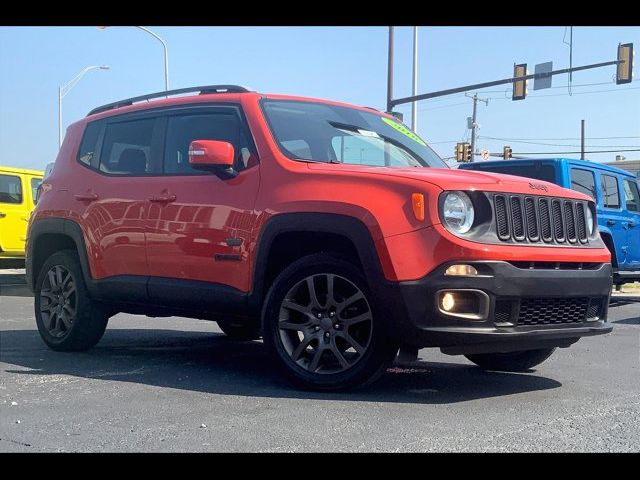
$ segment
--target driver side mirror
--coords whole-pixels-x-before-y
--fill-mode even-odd
[[[208,171],[215,174],[224,179],[236,177],[237,173],[233,167],[235,159],[235,150],[233,145],[229,142],[212,140],[195,140],[190,143],[188,154],[191,167],[198,170]]]

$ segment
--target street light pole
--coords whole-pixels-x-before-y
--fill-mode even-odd
[[[418,27],[414,25],[413,30],[413,69],[412,96],[417,96],[418,69]],[[414,132],[417,133],[417,103],[415,100],[412,104],[412,108],[411,115],[412,121],[411,125]]]
[[[168,54],[168,50],[167,45],[164,40],[148,28],[141,26],[135,26],[138,28],[153,36],[155,38],[162,44],[164,53],[164,69],[165,87],[165,91],[169,91],[169,71]]]
[[[168,48],[166,42],[159,36],[148,28],[141,26],[136,26],[134,27],[142,30],[152,36],[156,39],[162,44],[164,56],[164,73],[165,87],[165,91],[169,91],[169,73],[168,52]],[[107,26],[98,26],[99,29],[104,30]]]
[[[389,25],[388,30],[388,48],[387,83],[387,112],[390,113],[393,107],[392,103],[393,95],[393,74],[394,40],[394,27]]]
[[[66,84],[59,87],[58,92],[58,111],[59,149],[61,146],[63,138],[62,133],[62,100],[69,92],[80,80],[86,73],[92,70],[99,69],[103,70],[107,70],[111,67],[104,65],[100,66],[89,66],[85,68],[81,71]]]

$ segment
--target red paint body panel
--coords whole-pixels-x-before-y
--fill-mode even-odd
[[[80,225],[84,234],[92,278],[99,279],[120,275],[145,275],[206,281],[228,285],[245,292],[250,292],[258,239],[263,225],[274,215],[293,212],[320,212],[347,215],[362,221],[371,233],[386,279],[393,281],[414,280],[422,277],[447,260],[515,260],[581,262],[609,262],[609,251],[605,248],[535,247],[475,243],[453,236],[439,223],[438,197],[443,190],[476,190],[548,195],[586,200],[587,196],[541,181],[547,191],[533,190],[523,178],[481,172],[428,168],[389,168],[339,164],[307,163],[290,160],[281,153],[265,120],[259,102],[262,96],[256,93],[221,93],[165,99],[128,106],[93,115],[70,126],[52,174],[45,181],[52,186],[40,199],[31,221],[52,216],[72,219]],[[121,177],[103,175],[77,163],[76,158],[85,123],[96,119],[159,107],[218,102],[241,105],[261,162],[231,179],[223,180],[214,175]],[[418,222],[412,212],[411,193],[422,193],[425,199],[425,220]],[[301,97],[270,95],[269,99],[308,100]],[[174,199],[166,203],[148,200],[155,196],[166,196]],[[77,200],[75,195],[97,195],[97,200]],[[215,261],[216,255],[233,256],[235,261]]]
[[[420,279],[443,262],[461,260],[493,261],[569,262],[578,261],[582,262],[605,263],[610,262],[610,255],[607,249],[583,248],[481,244],[461,239],[451,234],[440,223],[432,226],[404,234],[377,240],[376,245],[378,252],[385,251],[390,254],[383,266],[386,278],[393,281],[406,281]],[[405,252],[411,252],[410,256]]]
[[[252,240],[252,227],[256,222],[256,215],[253,208],[259,185],[259,166],[242,171],[234,179],[222,180],[214,175],[152,177],[147,180],[157,194],[175,195],[177,201],[166,204],[154,204],[150,206],[146,227],[147,237],[147,259],[151,276],[196,280],[226,284],[243,291],[249,291],[250,271],[249,247]],[[239,261],[216,261],[215,255],[238,255]],[[240,239],[242,243],[238,246],[227,246],[227,239]]]

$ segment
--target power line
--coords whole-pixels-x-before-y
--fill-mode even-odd
[[[527,140],[580,140],[582,137],[547,137],[517,138],[513,138],[493,137],[483,136],[483,138],[488,138],[493,139],[510,141]],[[600,140],[607,139],[605,140],[616,139],[633,139],[640,138],[640,136],[610,136],[608,137],[586,137],[586,139],[593,140]]]
[[[528,144],[549,146],[572,147],[580,147],[580,145],[574,144],[565,144],[549,143],[530,141],[519,140],[500,138],[498,137],[480,136],[480,138],[496,140],[505,141]],[[635,145],[590,145],[589,148],[595,147],[612,148],[619,148],[632,147],[630,148],[640,147]]]
[[[580,151],[558,151],[554,152],[513,152],[512,155],[545,155],[568,154],[579,154],[583,152]],[[630,149],[608,150],[597,150],[585,151],[584,153],[607,153],[630,152],[635,152],[640,151],[640,147],[639,149]]]

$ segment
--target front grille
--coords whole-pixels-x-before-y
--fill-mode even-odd
[[[543,243],[563,245],[588,244],[585,208],[589,208],[586,202],[577,200],[519,195],[493,194],[496,226],[496,235],[501,241],[514,243]]]
[[[495,302],[494,319],[496,326],[506,326],[511,325],[522,326],[545,325],[574,324],[597,320],[602,317],[606,300],[602,297],[534,298],[511,299],[503,297],[498,297]]]
[[[520,269],[535,270],[595,270],[601,267],[604,264],[595,262],[560,262],[530,261],[509,261],[510,264]]]
[[[602,301],[591,301],[591,302],[587,311],[587,318],[590,319],[594,319],[599,318],[602,314]]]
[[[511,318],[512,308],[512,302],[507,300],[497,300],[494,313],[494,323],[509,323]]]
[[[532,299],[526,298],[521,300],[517,324],[520,325],[534,325],[561,324],[581,322],[585,321],[589,303],[589,299],[585,297],[580,297],[576,298],[536,298]]]

